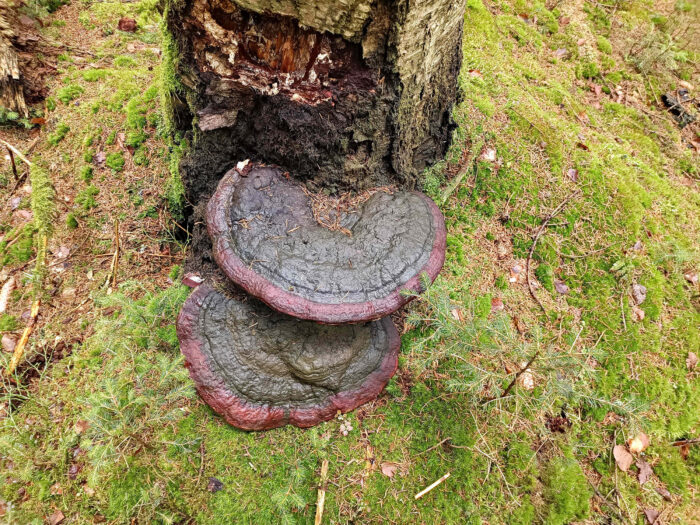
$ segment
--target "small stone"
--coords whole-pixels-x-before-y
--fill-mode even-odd
[[[9,353],[14,351],[17,341],[14,337],[8,334],[4,334],[1,339],[2,350]]]

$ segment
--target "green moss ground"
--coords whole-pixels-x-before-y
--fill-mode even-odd
[[[669,523],[696,523],[700,469],[700,446],[690,447],[685,458],[671,442],[700,435],[698,373],[686,367],[688,352],[700,352],[698,288],[683,277],[698,270],[700,206],[696,155],[683,143],[699,133],[697,127],[680,132],[668,115],[653,106],[654,98],[684,79],[698,86],[697,49],[680,43],[659,49],[657,44],[696,13],[679,3],[660,14],[647,2],[631,0],[613,10],[587,3],[551,11],[541,2],[469,0],[465,18],[464,67],[459,81],[464,100],[453,112],[458,126],[447,160],[426,173],[425,190],[442,205],[448,225],[448,256],[444,272],[425,296],[413,302],[404,325],[399,372],[377,402],[310,430],[284,428],[262,433],[244,433],[228,426],[196,397],[180,357],[172,323],[189,290],[178,285],[154,287],[125,278],[114,294],[91,288],[95,313],[82,327],[92,335],[23,390],[21,403],[0,425],[0,497],[8,523],[39,523],[59,509],[70,523],[92,523],[96,516],[119,523],[313,523],[321,461],[330,460],[324,523],[501,523],[644,522],[644,509],[657,508]],[[58,100],[47,139],[72,174],[76,198],[64,212],[66,228],[92,228],[109,248],[110,219],[170,208],[181,199],[171,175],[183,145],[166,151],[168,125],[157,85],[172,93],[179,88],[165,70],[158,80],[158,57],[147,48],[159,45],[158,17],[150,3],[83,2],[78,23],[102,30],[93,69],[65,60],[53,97]],[[611,449],[641,431],[649,435],[652,445],[642,454],[655,473],[640,487],[635,465],[626,474],[615,467]],[[525,281],[510,270],[524,264],[540,222],[576,190],[580,191],[541,234],[533,257],[532,280],[546,314],[531,300]],[[31,258],[32,228],[7,251],[0,242],[0,267]],[[643,320],[636,320],[630,287],[637,282],[647,288]],[[114,33],[118,17],[137,16],[142,28],[135,36]],[[151,176],[147,183],[160,189],[157,199],[142,201],[141,183],[131,170]],[[522,379],[501,398],[516,373],[534,355],[528,389]],[[126,163],[120,139],[152,163],[148,170],[133,159]],[[99,144],[109,153],[106,168],[87,172]],[[449,471],[450,479],[418,501],[413,495]],[[172,239],[166,234],[142,241],[150,249]],[[206,489],[211,477],[224,484],[217,493]],[[393,478],[381,473],[386,462],[397,466]],[[58,328],[48,324],[41,335],[47,340]],[[339,429],[344,420],[354,428],[346,437]],[[146,48],[135,54],[127,50],[136,41]],[[570,289],[565,296],[555,289],[559,280]],[[495,162],[481,151],[495,150]],[[656,489],[672,493],[667,502]],[[15,330],[15,319],[2,323]]]

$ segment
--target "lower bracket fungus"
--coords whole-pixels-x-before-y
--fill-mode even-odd
[[[299,320],[273,311],[254,299],[242,301],[205,283],[199,286],[187,300],[178,318],[177,330],[187,367],[201,397],[230,424],[246,430],[265,430],[288,424],[306,428],[333,418],[338,412],[347,412],[377,397],[396,371],[400,340],[398,332],[389,318],[362,324],[334,326]]]

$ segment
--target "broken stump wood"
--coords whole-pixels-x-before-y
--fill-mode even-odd
[[[390,319],[365,324],[332,326],[303,321],[275,312],[256,300],[240,301],[206,284],[201,284],[188,299],[178,316],[177,331],[186,365],[201,397],[233,426],[248,430],[265,430],[288,424],[306,428],[331,419],[339,412],[347,412],[375,398],[383,389],[396,370],[400,343],[399,335]]]
[[[173,3],[166,15],[167,25],[177,45],[177,78],[188,90],[188,109],[180,102],[181,112],[195,118],[200,132],[194,148],[183,166],[188,199],[195,203],[205,187],[213,189],[234,159],[250,159],[277,164],[320,188],[356,191],[392,183],[408,188],[416,187],[421,170],[442,157],[448,145],[452,107],[457,97],[457,78],[461,63],[462,30],[465,0],[195,0]],[[184,118],[185,128],[191,120]]]
[[[169,129],[190,140],[179,165],[191,242],[185,270],[204,279],[182,308],[177,325],[181,349],[200,396],[232,425],[248,430],[263,430],[283,425],[312,426],[376,398],[396,371],[400,338],[389,316],[436,278],[444,263],[446,234],[443,215],[428,197],[418,192],[422,170],[444,156],[452,127],[451,110],[457,98],[457,78],[461,64],[462,24],[466,0],[184,0],[166,6],[165,82]],[[234,284],[268,304],[241,296]]]

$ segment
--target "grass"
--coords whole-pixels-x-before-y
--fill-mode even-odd
[[[464,99],[453,112],[457,127],[447,159],[425,173],[425,191],[441,204],[448,227],[447,265],[437,282],[410,306],[403,330],[399,372],[378,400],[350,414],[308,430],[284,428],[264,433],[244,433],[228,426],[196,397],[179,354],[172,322],[189,291],[177,283],[182,270],[163,247],[176,245],[156,217],[181,210],[182,190],[176,167],[188,144],[171,139],[167,92],[185,94],[172,75],[172,50],[165,39],[162,66],[149,54],[126,49],[138,41],[150,46],[160,32],[150,3],[87,2],[79,23],[103,35],[93,43],[100,69],[82,69],[66,60],[51,95],[60,101],[63,88],[74,86],[80,105],[58,104],[48,116],[71,130],[44,151],[58,168],[50,173],[59,195],[72,197],[56,210],[62,220],[34,211],[35,222],[19,228],[0,223],[4,239],[20,238],[11,245],[0,240],[0,262],[12,269],[30,261],[39,225],[55,223],[54,237],[88,238],[87,257],[75,256],[55,303],[73,288],[91,303],[70,321],[84,337],[58,363],[37,367],[29,387],[12,391],[12,410],[0,425],[0,503],[8,523],[39,522],[59,509],[76,524],[103,518],[109,522],[312,523],[321,461],[330,461],[325,520],[330,523],[557,523],[613,521],[644,522],[644,509],[655,508],[677,523],[694,523],[700,473],[700,447],[690,447],[685,457],[672,441],[698,437],[698,373],[686,367],[687,353],[700,350],[698,291],[683,275],[697,270],[700,197],[697,191],[697,155],[684,146],[698,127],[681,130],[654,103],[654,96],[675,88],[684,77],[697,86],[697,49],[674,40],[672,30],[692,16],[682,4],[663,12],[635,0],[621,4],[614,14],[601,5],[550,9],[542,2],[469,0],[465,20],[464,67],[458,83]],[[653,467],[653,477],[641,487],[634,465],[628,474],[617,470],[611,450],[642,430],[652,441],[642,457]],[[533,254],[531,279],[544,312],[531,300],[522,272],[537,228],[575,189],[580,191],[542,233]],[[107,291],[114,219],[122,220],[124,251],[118,288]],[[42,351],[59,333],[62,318],[49,315],[34,339],[34,351]],[[17,291],[10,316],[0,321],[7,332],[20,328],[21,300]],[[113,32],[119,16],[138,17],[140,30],[135,35]],[[630,288],[645,285],[644,319],[638,320]],[[449,471],[451,478],[417,502],[413,495]],[[163,271],[147,278],[133,275],[156,258]],[[528,383],[514,375],[533,358]],[[478,160],[484,147],[495,149],[497,161]],[[386,462],[397,466],[393,478],[381,473]],[[207,491],[211,477],[221,483],[221,491]],[[32,174],[32,187],[47,189],[38,175]],[[452,175],[463,167],[467,174],[458,184]],[[345,437],[339,427],[347,421],[354,429]],[[666,502],[656,489],[668,489],[672,502]],[[557,291],[558,280],[568,287],[566,295]]]

